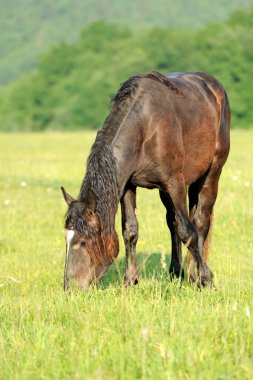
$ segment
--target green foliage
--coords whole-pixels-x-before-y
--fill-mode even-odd
[[[120,255],[101,283],[87,293],[75,292],[70,294],[62,292],[65,248],[63,233],[63,222],[66,206],[59,187],[63,184],[72,195],[76,196],[84,174],[84,164],[95,136],[95,132],[66,133],[0,134],[0,178],[1,182],[0,193],[0,255],[1,259],[0,282],[0,377],[5,380],[56,379],[123,380],[148,379],[247,380],[253,379],[253,268],[252,264],[253,194],[253,160],[252,149],[253,131],[232,131],[232,151],[221,175],[218,199],[216,203],[210,265],[214,273],[217,291],[207,289],[200,292],[186,282],[168,281],[168,269],[164,268],[164,260],[168,265],[170,258],[170,236],[166,223],[165,210],[159,198],[158,190],[137,189],[137,201],[139,228],[139,240],[137,246],[137,258],[142,268],[142,277],[138,286],[125,289],[121,285],[124,267],[124,244],[122,240],[120,219],[118,214],[116,226],[120,240]]]
[[[72,44],[61,43],[41,58],[38,70],[3,90],[0,100],[0,130],[30,130],[63,129],[100,128],[108,112],[110,99],[118,89],[120,83],[127,79],[130,75],[155,69],[164,73],[176,71],[206,71],[217,77],[224,85],[227,90],[231,104],[233,115],[233,126],[245,127],[253,123],[253,98],[251,73],[253,56],[252,50],[253,42],[253,10],[246,12],[235,12],[225,24],[211,24],[203,29],[193,33],[189,33],[167,28],[156,28],[133,31],[100,22],[93,24],[83,31],[78,41]]]
[[[238,0],[214,0],[210,2],[206,0],[156,0],[144,0],[127,1],[123,0],[59,0],[55,1],[47,0],[8,0],[0,0],[0,84],[6,84],[17,78],[23,73],[28,72],[37,65],[38,55],[46,50],[58,41],[72,41],[76,39],[83,28],[93,22],[101,19],[135,28],[142,26],[170,26],[193,30],[212,20],[224,20],[236,7],[244,8],[253,4],[253,0],[241,0],[238,6]]]

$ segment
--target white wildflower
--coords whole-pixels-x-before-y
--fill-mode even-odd
[[[148,330],[145,326],[144,328],[142,328],[141,332],[141,336],[144,341],[147,341],[148,335]]]
[[[28,184],[24,181],[21,181],[20,185],[23,187],[26,187],[27,185]]]
[[[234,311],[234,313],[237,309],[237,304],[235,301],[234,304],[232,306],[232,311]]]
[[[249,318],[250,318],[250,310],[248,306],[245,307],[246,316]]]

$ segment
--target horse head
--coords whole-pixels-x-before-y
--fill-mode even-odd
[[[73,283],[82,289],[87,289],[94,281],[98,281],[106,272],[108,268],[118,253],[118,239],[115,232],[110,233],[106,233],[100,217],[96,209],[97,205],[96,197],[92,190],[88,190],[85,200],[83,201],[76,200],[67,193],[64,188],[61,188],[65,200],[68,206],[65,223],[66,255],[64,278],[64,289],[68,290]]]

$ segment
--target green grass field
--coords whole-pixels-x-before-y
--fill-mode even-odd
[[[222,175],[216,209],[210,265],[214,273],[218,291],[208,290],[198,291],[184,281],[181,288],[179,282],[169,282],[167,270],[163,266],[164,258],[168,264],[170,257],[170,240],[165,221],[165,211],[159,200],[158,192],[139,189],[137,197],[140,234],[137,248],[139,262],[143,269],[139,286],[124,289],[121,282],[124,264],[124,252],[122,243],[119,257],[102,282],[87,293],[75,292],[67,295],[62,290],[65,248],[63,234],[63,224],[66,207],[59,188],[62,184],[75,197],[78,193],[80,184],[84,174],[86,158],[95,136],[94,132],[72,133],[24,134],[0,134],[0,207],[1,211],[0,254],[0,379],[153,379],[253,379],[253,245],[252,241],[253,219],[253,131],[233,131],[231,153]],[[117,228],[120,238],[120,215],[117,216]]]

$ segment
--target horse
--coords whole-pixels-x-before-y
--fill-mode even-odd
[[[161,200],[166,209],[166,218],[171,237],[171,260],[169,272],[172,277],[184,278],[181,243],[186,244],[189,254],[188,280],[200,287],[214,286],[213,275],[207,264],[208,252],[213,211],[218,191],[218,181],[230,150],[230,108],[226,91],[220,82],[210,75],[200,72],[186,72],[164,75],[155,71],[133,76],[123,83],[112,100],[112,106],[101,130],[99,130],[87,161],[87,170],[81,185],[79,196],[76,200],[61,187],[68,208],[65,221],[66,255],[64,275],[64,289],[67,290],[73,284],[85,290],[93,283],[99,281],[116,258],[119,252],[118,238],[115,229],[115,214],[120,203],[122,214],[122,231],[126,254],[124,281],[125,285],[138,283],[139,273],[136,257],[136,246],[138,238],[138,222],[136,216],[136,187],[159,190]],[[189,211],[187,204],[187,195],[189,199]]]

